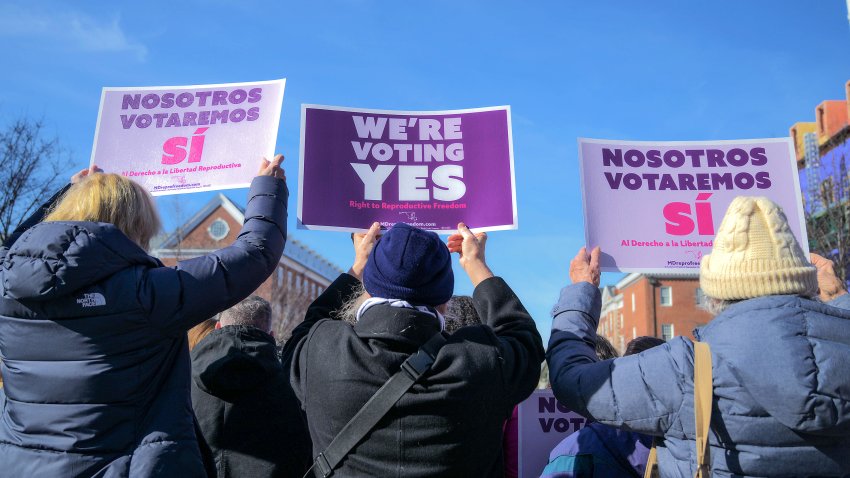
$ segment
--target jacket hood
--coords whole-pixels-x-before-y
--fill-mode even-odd
[[[112,224],[89,222],[44,222],[31,227],[8,249],[0,262],[0,295],[8,299],[45,301],[68,295],[82,288],[96,283],[123,269],[135,265],[147,265],[153,267],[161,265],[157,260],[150,256]]]
[[[203,392],[225,399],[232,399],[244,391],[250,390],[272,379],[278,374],[283,372],[283,368],[279,360],[274,339],[268,334],[256,328],[248,326],[226,326],[212,332],[199,342],[191,352],[193,381]]]
[[[782,424],[797,432],[827,435],[842,434],[850,430],[850,319],[850,311],[796,296],[768,296],[734,303],[708,325],[695,333],[698,339],[710,343],[714,361],[727,366],[756,403]],[[716,371],[719,363],[713,363]]]

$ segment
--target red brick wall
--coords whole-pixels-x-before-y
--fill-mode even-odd
[[[659,280],[660,286],[653,288],[646,276],[641,278],[620,291],[623,295],[623,333],[626,345],[634,336],[653,336],[662,337],[662,324],[672,324],[674,335],[693,338],[692,332],[694,328],[707,323],[711,320],[711,315],[697,307],[696,300],[696,292],[700,282],[696,279],[673,280],[669,279]],[[661,295],[660,288],[671,286],[672,306],[661,306]],[[656,322],[653,321],[653,291],[655,295],[655,312]],[[632,297],[634,293],[635,309],[632,312]]]
[[[329,281],[320,282],[310,279],[304,274],[293,270],[289,284],[289,271],[281,264],[253,293],[271,302],[275,313],[273,330],[277,331],[278,339],[286,338],[293,327],[302,320],[307,305],[328,285]],[[215,250],[225,247],[234,242],[239,233],[241,226],[223,207],[219,207],[191,231],[187,231],[185,236],[176,250],[180,257],[160,257],[165,266],[174,266],[179,259],[194,257],[198,253],[182,252],[189,250]],[[227,222],[229,229],[227,236],[220,240],[215,240],[208,234],[208,228],[217,218]]]

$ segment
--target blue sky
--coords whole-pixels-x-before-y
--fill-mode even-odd
[[[294,235],[345,269],[352,261],[347,234],[294,230],[300,104],[313,103],[384,109],[452,109],[511,104],[520,230],[491,233],[487,255],[490,266],[513,286],[548,339],[549,311],[568,278],[568,262],[585,240],[577,161],[576,137],[643,140],[705,140],[785,136],[792,122],[813,120],[815,106],[823,100],[844,98],[843,85],[850,77],[850,28],[845,1],[649,1],[546,2],[458,1],[398,2],[371,0],[343,0],[318,2],[202,1],[165,2],[0,1],[0,123],[22,114],[44,117],[51,129],[74,154],[68,172],[88,164],[101,87],[216,83],[288,78],[277,149],[288,157],[285,167],[292,189],[289,225]],[[208,200],[211,195],[202,193],[158,199],[167,228],[175,226],[174,206],[178,201],[185,216]],[[456,291],[470,294],[470,282],[456,265]],[[243,189],[225,193],[242,205],[246,201]],[[606,274],[602,282],[614,283],[620,275]]]

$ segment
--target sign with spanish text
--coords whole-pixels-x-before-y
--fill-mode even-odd
[[[476,230],[516,229],[517,221],[510,114],[508,106],[446,111],[392,111],[309,105],[302,105],[298,211],[298,227],[306,229],[361,232],[377,221],[387,228],[400,221],[426,230],[452,232],[461,221]]]
[[[792,232],[807,255],[808,246],[799,180],[793,144],[790,138],[766,139],[686,142],[649,142],[579,139],[579,150],[587,246],[601,246],[601,267],[603,271],[644,272],[668,272],[672,269],[698,270],[702,256],[711,252],[714,237],[730,203],[736,196],[765,196],[782,206]]]
[[[285,85],[285,79],[259,82],[188,86],[156,87],[103,88],[91,161],[107,172],[118,173],[139,183],[154,195],[162,195],[247,187],[259,169],[260,158],[273,158]]]
[[[535,390],[530,397],[518,405],[519,478],[538,478],[548,462],[550,453],[556,445],[569,435],[581,429],[587,424],[587,420],[578,414],[569,410],[554,397],[552,390]]]

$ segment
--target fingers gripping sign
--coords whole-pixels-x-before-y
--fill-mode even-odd
[[[486,279],[495,276],[487,265],[485,259],[485,247],[487,240],[487,234],[483,232],[479,233],[474,233],[463,223],[458,223],[458,233],[449,236],[447,243],[450,252],[459,254],[459,260],[460,264],[468,274],[474,286]]]
[[[827,302],[834,299],[839,296],[847,293],[846,287],[842,283],[840,279],[835,275],[834,262],[815,253],[811,253],[810,256],[811,263],[816,267],[817,271],[818,292],[822,301]]]
[[[570,278],[573,283],[586,282],[598,287],[600,283],[601,273],[599,264],[600,248],[597,246],[588,254],[586,247],[582,247],[571,261],[569,272]]]
[[[366,233],[356,233],[352,235],[352,240],[355,252],[355,260],[349,272],[349,274],[362,281],[362,274],[371,252],[380,237],[380,232],[381,228],[380,223],[374,222]]]
[[[257,175],[260,176],[272,176],[286,180],[285,174],[281,167],[284,157],[282,154],[278,154],[270,161],[265,158],[262,158],[260,168]]]
[[[71,184],[75,184],[81,181],[90,175],[97,173],[103,173],[102,169],[96,165],[91,165],[90,167],[85,169],[81,170],[73,175],[70,180]]]

